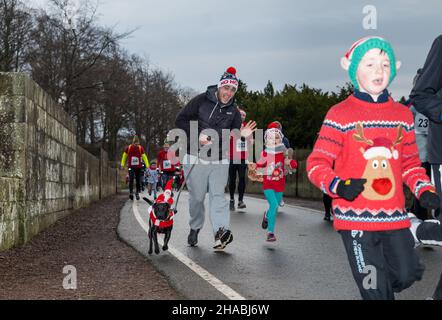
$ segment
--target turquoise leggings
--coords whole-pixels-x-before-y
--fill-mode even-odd
[[[267,214],[268,226],[267,231],[273,233],[275,228],[277,211],[281,200],[283,195],[283,192],[276,192],[272,189],[268,189],[263,191],[269,204],[269,208],[267,212]]]

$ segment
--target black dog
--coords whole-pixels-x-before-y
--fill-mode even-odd
[[[166,202],[162,203],[152,203],[148,198],[142,198],[152,206],[149,209],[149,230],[148,234],[149,240],[149,249],[148,253],[152,255],[152,245],[154,242],[155,248],[155,253],[159,255],[160,251],[158,241],[158,234],[164,234],[164,243],[162,248],[164,252],[168,250],[168,243],[170,239],[173,226],[173,219],[174,213],[172,212],[170,204]]]

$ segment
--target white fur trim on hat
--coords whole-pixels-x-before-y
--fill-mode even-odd
[[[264,135],[264,139],[267,140],[268,136],[268,135],[273,133],[279,135],[281,140],[285,137],[284,136],[281,130],[280,130],[276,128],[271,128],[266,130]]]
[[[394,150],[393,155],[391,151],[391,150],[385,147],[372,147],[365,151],[363,155],[366,160],[368,160],[377,157],[384,157],[388,159],[392,158],[396,159],[398,158],[398,154],[397,150]]]

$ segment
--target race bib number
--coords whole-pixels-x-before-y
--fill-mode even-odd
[[[247,151],[247,142],[245,141],[241,141],[239,138],[236,143],[236,151],[239,152],[243,152]]]
[[[136,166],[140,165],[140,161],[138,157],[132,157],[131,160],[131,166]]]
[[[163,169],[171,169],[172,165],[171,167],[171,161],[169,160],[164,160],[163,163]]]
[[[421,134],[428,134],[429,120],[427,117],[420,113],[416,113],[415,120],[415,132]]]

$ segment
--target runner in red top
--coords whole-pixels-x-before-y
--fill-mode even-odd
[[[157,157],[157,161],[158,167],[161,173],[160,182],[160,187],[164,190],[166,184],[169,180],[173,179],[175,174],[176,166],[179,161],[177,157],[174,152],[169,152],[170,144],[166,141],[163,146],[163,149],[159,151]]]
[[[121,162],[121,168],[124,168],[127,159],[128,160],[129,176],[129,189],[130,193],[129,198],[133,201],[133,181],[135,177],[136,183],[136,199],[139,200],[139,195],[141,187],[140,178],[141,180],[142,164],[142,160],[148,169],[149,165],[149,162],[144,150],[144,149],[140,144],[138,136],[135,135],[133,139],[133,143],[126,148],[123,154]]]

